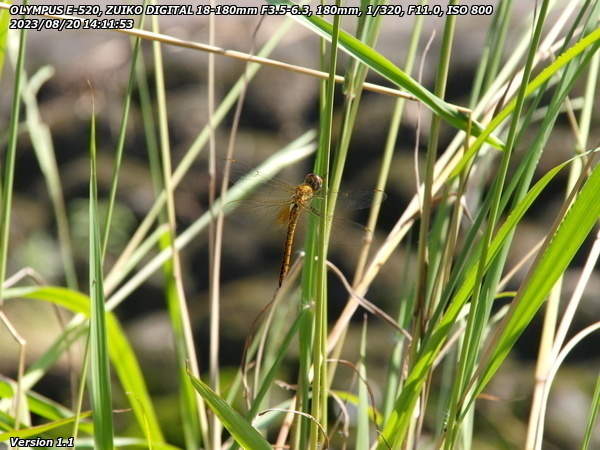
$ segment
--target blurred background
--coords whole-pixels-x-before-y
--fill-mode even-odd
[[[96,110],[100,200],[107,199],[129,70],[131,43],[128,37],[111,31],[29,32],[26,65],[29,77],[47,65],[53,74],[39,89],[38,100],[41,119],[50,127],[64,193],[80,289],[87,290],[88,144],[92,86]],[[241,210],[226,220],[222,273],[222,368],[238,368],[251,322],[270,299],[277,285],[284,231]],[[268,67],[261,69],[248,87],[235,146],[235,157],[253,167],[308,130],[317,128],[319,81],[308,76]],[[8,275],[30,266],[50,285],[66,284],[48,189],[26,132],[18,142]],[[116,310],[137,353],[162,420],[171,443],[183,443],[177,425],[177,381],[171,331],[159,272],[127,298]],[[479,402],[476,426],[478,440],[475,448],[521,448],[527,423],[542,314],[519,340],[518,347],[487,390],[493,398]],[[174,167],[207,122],[207,54],[163,45],[172,157]],[[600,341],[596,336],[575,349],[559,373],[551,394],[547,421],[547,448],[552,449],[575,449],[583,433],[589,400],[598,371]],[[154,201],[138,97],[134,94],[106,268],[113,264]],[[364,91],[348,160],[344,189],[373,189],[395,98]],[[416,191],[414,155],[419,116],[421,121],[419,150],[426,147],[430,112],[408,101],[373,248],[393,226]],[[208,369],[208,246],[205,232],[182,251],[184,280],[202,372]],[[446,100],[466,106],[490,17],[459,17]],[[53,308],[40,302],[22,301],[7,304],[4,311],[26,339],[28,364],[40,357],[60,331],[60,322]],[[513,266],[540,240],[551,225],[563,199],[567,172],[563,172],[538,201],[516,234],[509,265]],[[217,20],[216,46],[247,52],[260,47],[279,26],[282,18],[266,17],[256,32],[256,43],[251,40],[260,18],[219,16]],[[415,252],[416,237],[410,234],[377,277],[366,298],[393,314],[406,291],[398,282]],[[206,210],[208,202],[207,149],[203,151],[176,191],[177,220],[180,233]],[[318,40],[313,33],[297,25],[283,39],[270,58],[317,69]],[[369,320],[369,371],[371,386],[379,399],[394,331],[378,320]],[[383,22],[377,49],[402,67],[413,18],[388,17]],[[79,368],[81,359],[75,351],[72,358],[63,358],[35,389],[65,404],[71,404],[70,367]],[[571,156],[575,141],[566,117],[560,118],[538,169],[540,175]],[[422,84],[432,89],[439,45],[444,20],[427,17],[420,54],[423,59]],[[208,19],[200,16],[182,17],[160,17],[161,33],[184,39],[208,43]],[[350,225],[347,230],[340,225],[329,256],[351,280],[360,236]],[[244,71],[245,63],[216,55],[216,99],[217,105]],[[14,61],[9,58],[0,84],[0,153],[6,150]],[[577,330],[600,317],[600,274],[595,271],[575,321]],[[6,331],[0,328],[0,374],[16,377],[18,349]],[[356,360],[363,314],[357,313],[341,358]],[[515,29],[508,33],[507,51],[520,35],[519,21],[529,20],[530,5],[517,1],[513,8]],[[330,318],[336,319],[348,298],[342,286],[332,276]],[[216,132],[217,157],[224,158],[233,120],[231,113]],[[313,165],[310,158],[281,173],[282,178],[297,185]],[[590,243],[567,273],[562,293],[571,295]],[[143,42],[147,80],[152,89],[154,82],[150,42]],[[293,345],[285,379],[293,384],[296,367]],[[506,289],[515,290],[527,272],[526,264]],[[444,124],[440,149],[449,142],[455,132]],[[492,158],[475,176],[487,178],[496,161]],[[600,136],[594,115],[590,140],[595,146]],[[340,371],[339,385],[349,384],[353,374]],[[363,223],[367,212],[357,211],[349,219]],[[345,18],[344,29],[354,32],[355,18]],[[381,77],[371,73],[367,81],[388,85]],[[129,426],[126,413],[117,419],[121,429]],[[349,57],[342,55],[338,72],[342,74]],[[428,38],[434,39],[427,54],[422,51]],[[528,139],[526,135],[515,155],[517,159]],[[342,89],[338,87],[338,104],[342,104]],[[247,1],[239,5],[261,4]]]

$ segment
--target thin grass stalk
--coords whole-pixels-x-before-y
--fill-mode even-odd
[[[172,181],[172,173],[170,155],[170,147],[167,117],[163,67],[161,47],[159,42],[154,42],[153,48],[155,68],[156,90],[159,122],[159,135],[163,177],[166,195],[166,207],[170,234],[169,239],[171,249],[172,279],[174,290],[170,292],[175,298],[169,299],[170,307],[176,308],[182,335],[176,337],[184,339],[185,355],[185,360],[180,360],[180,373],[182,382],[186,377],[184,371],[187,363],[193,376],[199,378],[199,370],[185,293],[183,285],[181,265],[178,250],[175,244],[176,238],[176,217],[174,199],[174,187]],[[202,397],[198,394],[188,397],[188,401],[195,399],[203,442],[208,443],[208,435],[206,414]],[[152,24],[154,31],[159,29],[157,16],[153,16]]]
[[[300,323],[299,338],[299,360],[297,404],[298,410],[302,412],[299,416],[293,431],[293,443],[292,448],[300,450],[306,448],[309,444],[309,439],[318,439],[318,429],[315,433],[312,428],[316,425],[314,421],[309,421],[307,416],[316,401],[314,367],[316,336],[318,332],[315,328],[316,316],[315,298],[320,294],[317,293],[318,285],[317,274],[319,270],[317,261],[319,254],[318,230],[324,218],[317,222],[316,218],[311,216],[308,221],[307,234],[305,241],[306,258],[302,273],[300,308],[312,307],[304,320]],[[332,125],[327,126],[327,120],[332,120],[327,115],[327,92],[328,84],[322,80],[319,84],[319,122],[318,151],[315,159],[314,168],[315,173],[325,177],[324,189],[328,189],[329,155],[322,151],[330,144],[326,141],[328,128]],[[325,39],[319,39],[319,47],[320,67],[324,70],[327,66],[327,45]],[[327,211],[321,201],[319,206],[322,211]]]
[[[472,166],[472,163],[461,175],[457,186],[454,207],[452,211],[447,233],[447,239],[443,249],[439,271],[435,278],[432,290],[435,303],[433,301],[430,306],[438,309],[435,313],[431,310],[427,313],[432,323],[437,323],[438,313],[448,303],[444,299],[444,290],[449,284],[457,249],[457,245],[461,223],[464,216],[463,207],[461,200],[466,190]],[[436,425],[436,435],[441,437],[444,428],[451,398],[452,387],[454,379],[454,373],[458,359],[458,353],[454,346],[445,359],[442,374],[442,381],[437,404]],[[464,142],[465,152],[468,148],[470,139],[468,131]]]
[[[487,92],[492,82],[497,78],[499,66],[503,53],[504,44],[506,35],[510,21],[510,12],[512,4],[512,0],[503,0],[499,2],[486,38],[486,44],[483,50],[477,70],[471,92],[471,98],[469,104],[471,109],[475,108],[479,101],[480,96],[482,92]]]
[[[81,373],[76,405],[76,409],[75,414],[76,418],[74,422],[72,435],[76,440],[80,429],[80,418],[82,410],[83,400],[84,402],[85,387],[86,383],[85,382],[89,368],[89,352],[90,334],[88,333],[85,342],[83,359],[83,363]]]
[[[369,393],[366,362],[367,354],[367,317],[365,313],[363,320],[363,324],[360,343],[358,367],[357,368],[359,378],[358,387],[358,395],[359,401],[357,407],[357,432],[355,449],[368,449],[370,444],[369,431],[370,426],[369,421]]]
[[[569,314],[564,315],[560,330],[556,330],[563,277],[559,277],[547,303],[541,340],[535,372],[535,384],[527,431],[526,449],[540,448],[543,434],[545,407],[543,400],[543,393],[547,386],[547,375],[562,344],[567,327]],[[587,81],[585,96],[586,101],[580,117],[579,128],[580,132],[576,134],[575,153],[579,153],[586,147],[589,134],[592,107],[595,96],[600,58],[597,52],[592,59]],[[566,195],[573,189],[574,185],[581,175],[583,164],[578,160],[571,165]],[[555,336],[555,330],[562,333]],[[578,305],[577,301],[569,305]]]
[[[9,126],[7,150],[6,150],[0,195],[2,200],[0,207],[0,309],[3,305],[3,285],[6,275],[11,215],[14,176],[20,109],[21,102],[20,102],[23,79],[22,77],[24,65],[27,30],[21,29],[19,33],[19,43],[13,88],[13,95],[11,105],[11,113]],[[22,2],[26,5],[27,1]]]
[[[102,249],[102,259],[104,260],[108,244],[113,213],[116,197],[121,166],[127,131],[127,127],[131,102],[131,97],[134,89],[136,77],[136,69],[141,42],[141,38],[137,37],[134,42],[131,57],[130,69],[127,90],[123,102],[119,133],[116,146],[114,163],[107,212],[103,228]],[[143,28],[144,24],[145,14],[142,14],[139,19],[139,27]],[[144,11],[147,4],[147,0],[143,0],[143,5]]]
[[[25,110],[27,127],[36,156],[46,183],[52,205],[57,228],[57,234],[67,287],[73,289],[78,289],[78,283],[71,240],[71,236],[57,163],[50,130],[46,123],[42,121],[36,97],[41,86],[51,77],[54,72],[50,67],[42,67],[28,82],[25,70],[23,70],[23,86],[22,90],[23,102],[26,106]]]
[[[114,449],[113,438],[112,403],[111,385],[106,328],[106,311],[104,298],[102,268],[101,244],[97,210],[96,148],[95,123],[95,112],[92,112],[89,150],[90,154],[89,212],[89,288],[91,305],[90,320],[90,385],[91,401],[94,411],[93,417],[94,423],[94,441],[97,448],[109,450]]]
[[[211,130],[216,128],[222,121],[233,106],[242,91],[244,84],[244,77],[242,76],[237,81],[216,110],[206,126],[201,131],[184,155],[173,174],[173,188],[177,187],[192,165],[210,138]],[[117,276],[116,272],[123,262],[141,242],[158,216],[165,204],[166,198],[165,193],[161,192],[137,229],[119,258],[108,275],[109,279],[116,277],[121,280],[127,274],[122,272]],[[294,22],[288,20],[279,28],[261,49],[258,55],[266,55],[270,54]],[[258,63],[252,63],[247,69],[247,80],[250,81],[261,67]],[[107,283],[110,292],[115,287],[113,284]],[[147,123],[151,124],[152,119],[148,118]],[[142,97],[142,89],[139,93]]]
[[[434,171],[438,150],[441,119],[437,115],[432,117],[428,138],[425,173],[423,184],[422,198],[417,256],[417,270],[415,300],[413,314],[412,333],[413,339],[410,349],[409,365],[414,363],[414,356],[417,350],[428,319],[428,312],[431,308],[432,299],[427,292],[429,266],[426,262],[429,245],[430,236],[436,232],[430,228],[431,215],[433,211],[433,193]],[[456,16],[448,16],[445,23],[434,90],[435,95],[443,99],[445,94],[456,24]],[[411,428],[413,435],[414,446],[418,445],[427,401],[430,379],[425,385],[420,402],[420,414],[416,416]],[[438,257],[429,253],[429,261],[433,262]],[[448,5],[455,5],[458,1],[451,1]],[[407,445],[411,445],[409,440]]]
[[[428,309],[428,300],[426,296],[427,274],[426,254],[427,250],[431,215],[433,208],[433,194],[434,168],[437,157],[441,119],[436,115],[432,117],[426,154],[426,163],[422,197],[419,234],[419,240],[417,256],[417,270],[415,314],[415,322],[413,326],[414,350],[416,350],[420,336],[424,329],[427,318],[425,313]],[[454,37],[456,16],[448,16],[446,20],[434,91],[434,95],[444,99],[451,55],[452,44]],[[448,4],[454,5],[458,2],[454,0]]]
[[[366,227],[365,244],[362,248],[357,262],[353,285],[357,284],[363,275],[374,231],[379,213],[388,176],[397,139],[405,103],[404,99],[397,99],[391,118],[375,190],[376,195],[370,210]],[[411,75],[422,30],[424,16],[416,16],[408,49],[404,70],[407,74]],[[387,377],[385,402],[384,413],[391,410],[397,387],[397,371],[390,371]],[[402,351],[404,340],[402,336],[398,334],[398,342],[392,353],[394,355],[391,359],[390,367],[394,367],[393,358],[398,358]],[[340,336],[336,348],[340,351],[345,340],[345,334],[346,326],[338,332]],[[349,297],[343,312],[351,310],[353,304],[357,302],[354,297]],[[400,310],[406,306],[406,302],[402,302]],[[330,337],[336,333],[335,327],[330,334]],[[423,0],[420,4],[425,5],[428,0]],[[331,353],[332,349],[330,345],[327,350]],[[341,323],[336,321],[336,327]],[[333,373],[329,376],[333,378]],[[334,350],[334,359],[336,354]]]
[[[0,13],[0,81],[2,77],[8,38],[9,33],[8,33],[11,15],[8,10],[2,10]]]
[[[224,218],[224,211],[221,209],[216,212],[215,238],[212,257],[210,293],[211,301],[211,308],[219,308],[220,281]],[[233,118],[225,159],[226,162],[223,171],[223,177],[221,187],[221,198],[225,198],[227,194],[230,177],[231,163],[233,159],[237,134],[241,117],[242,110],[247,90],[248,80],[246,76],[247,67],[244,66],[243,87],[237,102]],[[220,436],[221,430],[221,426],[215,418],[214,427],[212,431],[214,442],[214,448],[219,448],[221,441]],[[260,19],[254,31],[252,49],[254,46],[254,41],[262,20]],[[215,362],[218,373],[218,359]],[[218,380],[214,380],[218,386]],[[219,324],[214,324],[217,328]],[[217,340],[219,336],[214,336]]]
[[[10,321],[4,312],[5,311],[0,310],[0,323],[2,323],[19,348],[19,354],[17,372],[17,379],[15,384],[15,388],[12,394],[13,400],[11,410],[11,412],[14,418],[14,431],[19,430],[21,423],[21,419],[22,415],[27,417],[28,410],[22,411],[23,406],[27,409],[27,402],[23,394],[27,391],[23,389],[23,379],[25,370],[26,354],[26,350],[27,342]]]
[[[554,342],[550,342],[551,349],[546,354],[539,371],[536,366],[536,382],[530,420],[527,445],[531,445],[528,449],[542,449],[546,412],[548,407],[547,403],[552,380],[552,373],[558,363],[566,335],[581,300],[586,287],[589,283],[594,268],[600,256],[600,231],[596,237],[582,271],[581,275],[571,298],[567,305],[566,309],[554,338]],[[530,444],[529,437],[530,433],[534,435]],[[539,396],[539,400],[535,397]]]
[[[319,174],[327,181],[325,185],[327,192],[320,205],[322,211],[326,212],[319,222],[319,237],[317,243],[317,263],[312,266],[316,272],[316,291],[315,302],[313,352],[313,373],[311,414],[314,419],[311,423],[309,437],[309,448],[316,448],[323,443],[320,427],[327,428],[327,360],[326,342],[327,338],[327,271],[326,264],[328,244],[328,230],[332,219],[327,214],[329,210],[329,198],[331,194],[329,173],[332,142],[332,129],[335,87],[335,76],[337,64],[338,38],[340,26],[340,16],[335,14],[333,25],[333,37],[329,50],[329,57],[328,68],[330,76],[322,91],[325,95],[322,101],[320,124],[320,142],[316,165]],[[341,6],[341,0],[336,0],[336,5]]]
[[[210,304],[210,322],[209,373],[210,385],[218,395],[220,391],[219,356],[220,310],[219,288],[214,286],[215,280],[218,284],[218,270],[215,266],[216,254],[216,237],[215,222],[214,218],[210,221],[208,233],[208,257]],[[216,152],[215,129],[210,126],[209,133],[208,179],[208,194],[209,210],[212,211],[216,196]],[[215,102],[215,55],[209,52],[208,56],[207,79],[207,104],[208,122],[212,124]],[[216,416],[212,413],[211,420],[211,446],[216,449],[221,447],[221,434],[222,428]],[[211,14],[209,18],[209,45],[213,46],[215,42],[215,17]],[[213,10],[215,6],[215,1],[211,0],[210,5]]]
[[[155,196],[164,195],[164,183],[162,175],[161,158],[157,134],[157,128],[154,116],[154,109],[147,80],[143,53],[140,53],[137,74],[137,83],[140,101],[140,106],[147,149],[150,173]],[[170,250],[168,220],[166,211],[161,209],[158,218],[159,224],[155,231],[134,251],[130,254],[125,250],[115,264],[111,274],[123,276],[135,267],[140,260],[155,246],[162,250]],[[179,387],[180,410],[184,441],[187,447],[191,449],[201,440],[198,409],[195,403],[195,394],[187,376],[180,370],[178,374]],[[166,259],[162,267],[165,286],[165,294],[169,305],[175,305],[176,301],[172,281],[172,263]],[[175,338],[175,345],[178,361],[185,360],[186,353],[184,339]],[[176,311],[176,305],[169,308],[172,323],[180,323],[179,316]],[[111,283],[111,278],[109,274],[105,287],[105,292],[111,292],[112,288],[117,283]],[[181,326],[173,325],[175,336],[182,336]]]
[[[586,428],[581,446],[581,450],[589,450],[598,416],[600,412],[600,375],[598,375],[596,379],[596,383],[592,397]]]
[[[478,265],[476,282],[472,295],[471,303],[472,307],[469,312],[465,341],[464,345],[461,349],[457,374],[457,380],[454,386],[449,417],[448,432],[445,448],[452,448],[459,430],[458,416],[462,413],[459,398],[466,394],[466,383],[474,369],[476,353],[479,347],[482,329],[482,316],[486,316],[490,306],[481,295],[486,264],[488,257],[488,251],[499,214],[502,193],[513,149],[516,143],[519,119],[524,106],[527,85],[530,78],[535,56],[539,43],[548,8],[548,1],[544,0],[541,4],[532,34],[529,50],[523,73],[523,81],[518,93],[514,111],[513,111],[505,147],[497,174],[494,180],[490,196],[492,202],[482,242],[480,261]],[[495,274],[498,279],[500,274]]]
[[[329,217],[333,216],[344,169],[362,94],[362,88],[368,71],[366,66],[357,60],[352,60],[349,69],[346,74],[344,106],[340,140],[336,148],[332,177],[328,186],[331,192],[327,213]],[[372,47],[376,44],[381,23],[381,16],[374,17],[366,16],[365,20],[360,20],[357,29],[357,37],[366,44]],[[377,191],[371,210],[370,222],[363,238],[364,244],[361,249],[361,255],[364,259],[362,263],[363,268],[365,263],[379,211],[379,207],[383,198],[383,187],[381,191]],[[343,335],[331,357],[329,373],[329,385],[334,380],[338,359],[343,347],[344,337]],[[362,2],[372,4],[386,4],[386,0]],[[357,264],[357,271],[361,270],[361,260]],[[388,173],[391,160],[391,154],[388,161]],[[367,10],[364,4],[362,10]],[[328,234],[332,231],[328,228]],[[385,179],[383,183],[385,187]]]
[[[3,287],[6,274],[10,227],[16,151],[21,96],[23,85],[25,50],[27,32],[23,28],[19,33],[19,47],[15,71],[15,77],[13,87],[13,96],[11,104],[11,115],[8,136],[8,144],[5,156],[4,172],[2,178],[2,187],[0,191],[0,198],[2,202],[0,209],[0,313],[3,306]],[[15,429],[19,428],[20,412],[22,399],[24,366],[24,348],[25,342],[19,339],[19,335],[7,319],[3,323],[21,346],[17,384],[14,395]]]
[[[553,363],[552,367],[549,368],[547,375],[548,379],[543,393],[545,397],[541,400],[544,405],[547,405],[550,389],[560,367],[566,358],[576,345],[580,343],[582,340],[600,329],[600,322],[597,321],[580,331],[566,343],[563,349],[556,355],[556,359]],[[542,450],[542,436],[540,435],[537,442],[536,450]],[[543,423],[539,427],[539,432],[543,434]],[[540,419],[544,419],[543,415]]]

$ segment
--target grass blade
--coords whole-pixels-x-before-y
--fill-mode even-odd
[[[566,216],[558,228],[546,250],[532,270],[524,287],[520,289],[513,303],[505,324],[489,358],[488,364],[482,365],[483,369],[481,378],[474,391],[474,395],[480,393],[490,380],[501,364],[516,341],[543,303],[554,284],[567,267],[600,216],[600,203],[597,196],[600,191],[600,165],[597,165],[581,190]]]
[[[125,334],[117,318],[112,312],[107,313],[106,325],[108,340],[111,344],[108,349],[111,360],[124,391],[131,395],[131,407],[142,430],[147,428],[152,441],[156,443],[164,442],[164,438],[158,422],[153,404],[148,393],[141,368]],[[66,308],[75,313],[90,315],[90,298],[81,293],[60,287],[40,287],[13,288],[6,291],[6,298],[23,298],[43,300]]]
[[[1,10],[0,13],[0,80],[2,77],[2,72],[6,53],[8,38],[8,33],[10,18],[10,14],[8,10]]]
[[[195,389],[203,398],[206,403],[218,417],[223,425],[229,432],[242,448],[256,450],[271,450],[271,447],[261,434],[247,422],[244,418],[213,391],[210,387],[188,372],[189,377]]]
[[[468,118],[465,113],[460,111],[432,93],[381,54],[348,33],[339,29],[339,47],[346,52],[367,66],[415,96],[436,114],[458,129],[466,131],[468,126]],[[332,24],[317,16],[294,15],[293,18],[301,24],[314,31],[326,39],[331,40],[334,33],[334,28]],[[485,138],[487,142],[499,149],[503,149],[503,143],[497,138],[489,134]],[[479,123],[473,121],[471,131],[474,136],[479,136],[483,128]],[[292,6],[296,4],[288,0],[268,0],[270,4]]]
[[[95,116],[92,112],[90,140],[90,177],[89,200],[89,287],[91,303],[90,308],[90,365],[91,404],[93,408],[94,426],[94,437],[97,448],[111,450],[113,446],[112,397],[106,330],[106,315],[103,284],[101,247],[97,201],[96,154],[95,131]]]
[[[18,134],[18,127],[20,108],[20,97],[22,86],[22,77],[25,55],[25,50],[27,31],[23,29],[19,32],[20,39],[13,88],[8,139],[8,146],[5,153],[4,170],[2,177],[2,183],[0,195],[0,304],[2,307],[2,297],[3,285],[6,273],[10,226],[14,175],[15,168],[16,150]]]
[[[460,312],[472,293],[476,278],[477,260],[470,267],[461,286],[457,291],[444,315],[426,339],[412,370],[408,375],[402,391],[396,402],[392,413],[385,424],[378,448],[382,450],[387,448],[388,443],[401,442],[406,432],[412,416],[415,403],[426,379],[426,374],[430,369],[450,332]],[[551,180],[567,165],[574,159],[572,159],[554,168],[538,181],[512,212],[497,232],[489,247],[488,253],[487,268],[496,256],[507,238],[523,217],[536,198],[540,195]]]
[[[6,441],[12,438],[30,438],[63,426],[71,423],[78,417],[74,416],[67,418],[58,420],[40,425],[19,430],[11,431],[0,434],[0,441]],[[89,412],[86,412],[79,415],[79,419],[88,417],[93,413]]]
[[[588,417],[588,423],[587,423],[583,441],[581,448],[583,450],[588,450],[589,448],[593,433],[595,424],[597,420],[600,410],[600,376],[598,376],[596,381],[596,385],[594,391],[590,407],[590,411]]]

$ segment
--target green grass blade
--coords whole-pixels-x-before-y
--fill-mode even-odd
[[[359,405],[359,398],[354,394],[350,392],[346,391],[334,390],[329,391],[334,394],[338,397],[345,402],[355,405],[358,409]],[[383,416],[380,411],[376,409],[372,406],[368,406],[368,413],[369,419],[374,423],[380,424],[383,420]]]
[[[25,50],[27,31],[23,28],[19,33],[19,47],[15,72],[15,77],[13,87],[8,138],[8,144],[5,154],[2,177],[0,196],[0,307],[2,304],[2,297],[3,285],[6,273],[11,215],[13,186],[15,166],[17,141],[18,135],[18,126],[20,111],[20,97],[22,86],[22,77],[25,55]]]
[[[217,416],[222,424],[229,432],[242,448],[256,450],[271,450],[271,446],[260,433],[237,412],[220,397],[207,385],[200,380],[194,377],[188,372],[188,375],[195,389],[203,398],[206,403]]]
[[[412,94],[438,115],[456,128],[466,131],[468,126],[468,118],[463,112],[459,111],[453,106],[436,96],[424,87],[381,54],[348,33],[340,30],[339,35],[339,47],[352,56],[370,68]],[[301,24],[325,38],[331,41],[333,34],[333,25],[318,16],[293,15],[293,18]],[[489,133],[484,139],[496,148],[503,149],[503,143]],[[479,136],[482,130],[482,126],[474,120],[471,130],[472,135]],[[292,6],[296,4],[288,0],[267,0],[270,4],[277,4]]]
[[[402,442],[413,414],[413,410],[427,376],[426,376],[448,336],[461,310],[473,291],[477,273],[477,260],[470,267],[462,284],[452,299],[449,306],[444,315],[426,339],[417,359],[407,378],[402,391],[395,404],[394,409],[385,424],[379,443],[378,450],[386,449],[388,444],[395,442]],[[570,163],[572,159],[552,169],[537,182],[523,199],[514,209],[497,232],[489,247],[487,262],[488,267],[500,250],[504,242],[517,225],[536,198],[540,195],[551,180],[557,175],[560,170]]]
[[[268,371],[264,377],[250,409],[246,415],[247,420],[252,421],[258,413],[262,403],[268,392],[273,386],[274,381],[283,360],[286,355],[287,351],[292,340],[298,332],[300,325],[307,315],[308,309],[303,309],[296,319],[287,333],[278,349],[276,356]],[[230,447],[230,450],[234,450],[238,448],[237,443]]]
[[[7,47],[8,37],[8,32],[10,20],[10,15],[8,10],[0,10],[0,80],[2,79],[2,75],[4,64]]]
[[[590,448],[590,444],[594,430],[594,427],[598,418],[600,411],[600,374],[596,380],[596,384],[592,398],[588,420],[581,448],[583,450],[587,450]]]
[[[308,309],[303,309],[297,317],[288,331],[279,347],[277,354],[269,370],[266,374],[256,395],[252,406],[246,417],[250,420],[254,419],[254,418],[259,411],[260,406],[268,391],[272,387],[278,370],[285,356],[291,342],[297,333],[300,325],[307,314]]]
[[[130,394],[132,408],[141,429],[149,429],[149,434],[153,442],[163,442],[164,438],[157,419],[153,404],[148,393],[141,368],[116,316],[110,311],[107,315],[106,324],[108,339],[111,344],[108,349],[111,360],[124,391]],[[27,287],[25,288],[14,288],[6,290],[6,298],[24,298],[41,300],[53,303],[66,308],[75,313],[90,315],[90,299],[84,294],[61,287]]]
[[[30,438],[55,429],[71,423],[75,421],[76,416],[62,419],[36,426],[7,432],[0,434],[0,441],[7,441],[11,438]],[[88,417],[93,413],[89,412],[86,412],[79,415],[79,419]]]
[[[90,307],[90,390],[94,421],[94,437],[97,448],[112,450],[113,444],[112,398],[106,327],[106,314],[104,297],[100,233],[98,221],[97,204],[96,154],[95,131],[95,118],[92,113],[90,140],[90,177],[89,200],[89,289],[91,302]]]
[[[26,122],[33,148],[45,181],[52,204],[57,227],[57,234],[61,252],[67,286],[72,289],[77,289],[78,285],[73,252],[71,241],[71,236],[57,161],[50,128],[43,120],[39,110],[38,102],[36,97],[43,84],[53,76],[55,70],[47,65],[38,70],[28,81],[25,71],[23,71],[23,83],[22,96],[26,114]]]
[[[365,449],[369,448],[369,398],[367,382],[367,371],[365,361],[366,357],[367,327],[367,322],[365,318],[363,325],[363,328],[361,337],[360,358],[358,366],[358,373],[359,377],[358,384],[358,397],[357,420],[357,429],[356,444],[355,448]]]
[[[585,239],[600,216],[600,202],[598,198],[600,191],[600,165],[597,165],[582,188],[573,204],[558,228],[546,250],[532,270],[524,287],[520,289],[511,307],[508,320],[504,326],[487,364],[481,366],[485,369],[474,391],[474,395],[480,394],[506,357],[516,341],[543,303],[556,281],[566,269]]]
[[[125,437],[115,436],[114,442],[116,447],[120,449],[130,448],[135,449],[139,448],[140,449],[165,450],[180,450],[180,448],[175,446],[163,443],[157,443],[153,442],[149,443],[143,439],[132,437]],[[79,450],[87,449],[96,450],[94,443],[91,439],[82,438],[76,440],[76,448]]]
[[[557,58],[533,79],[529,83],[525,91],[525,97],[528,97],[535,92],[549,80],[553,76],[574,58],[589,49],[594,52],[599,45],[600,35],[600,28],[597,28],[568,49]],[[514,110],[516,106],[517,100],[516,98],[510,101],[492,120],[481,133],[453,170],[450,176],[451,178],[456,176],[463,171],[469,162],[485,141],[486,137],[490,135]]]
[[[126,136],[131,100],[136,77],[136,68],[141,39],[137,37],[134,42],[132,53],[127,91],[123,101],[121,123],[115,153],[115,158],[109,197],[108,211],[106,216],[103,230],[102,247],[102,254],[103,260],[105,256],[109,238],[113,211],[115,202],[122,159]],[[143,13],[139,18],[138,28],[143,29],[145,16]],[[147,4],[147,0],[143,0],[143,7],[145,8]]]
[[[57,420],[70,418],[75,413],[52,400],[33,391],[30,391],[26,393],[27,405],[31,412],[49,420]],[[14,394],[14,390],[11,383],[0,379],[0,398],[11,398]],[[93,427],[91,423],[84,422],[79,424],[81,429],[87,433],[93,433]]]

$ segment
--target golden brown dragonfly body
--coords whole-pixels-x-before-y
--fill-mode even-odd
[[[304,182],[300,185],[296,186],[290,200],[290,204],[282,209],[278,218],[279,222],[287,223],[287,229],[286,238],[284,246],[284,254],[279,277],[279,286],[281,286],[285,277],[289,271],[295,234],[299,218],[302,211],[310,208],[310,203],[313,198],[320,190],[323,184],[322,178],[316,174],[310,173],[305,176]]]

